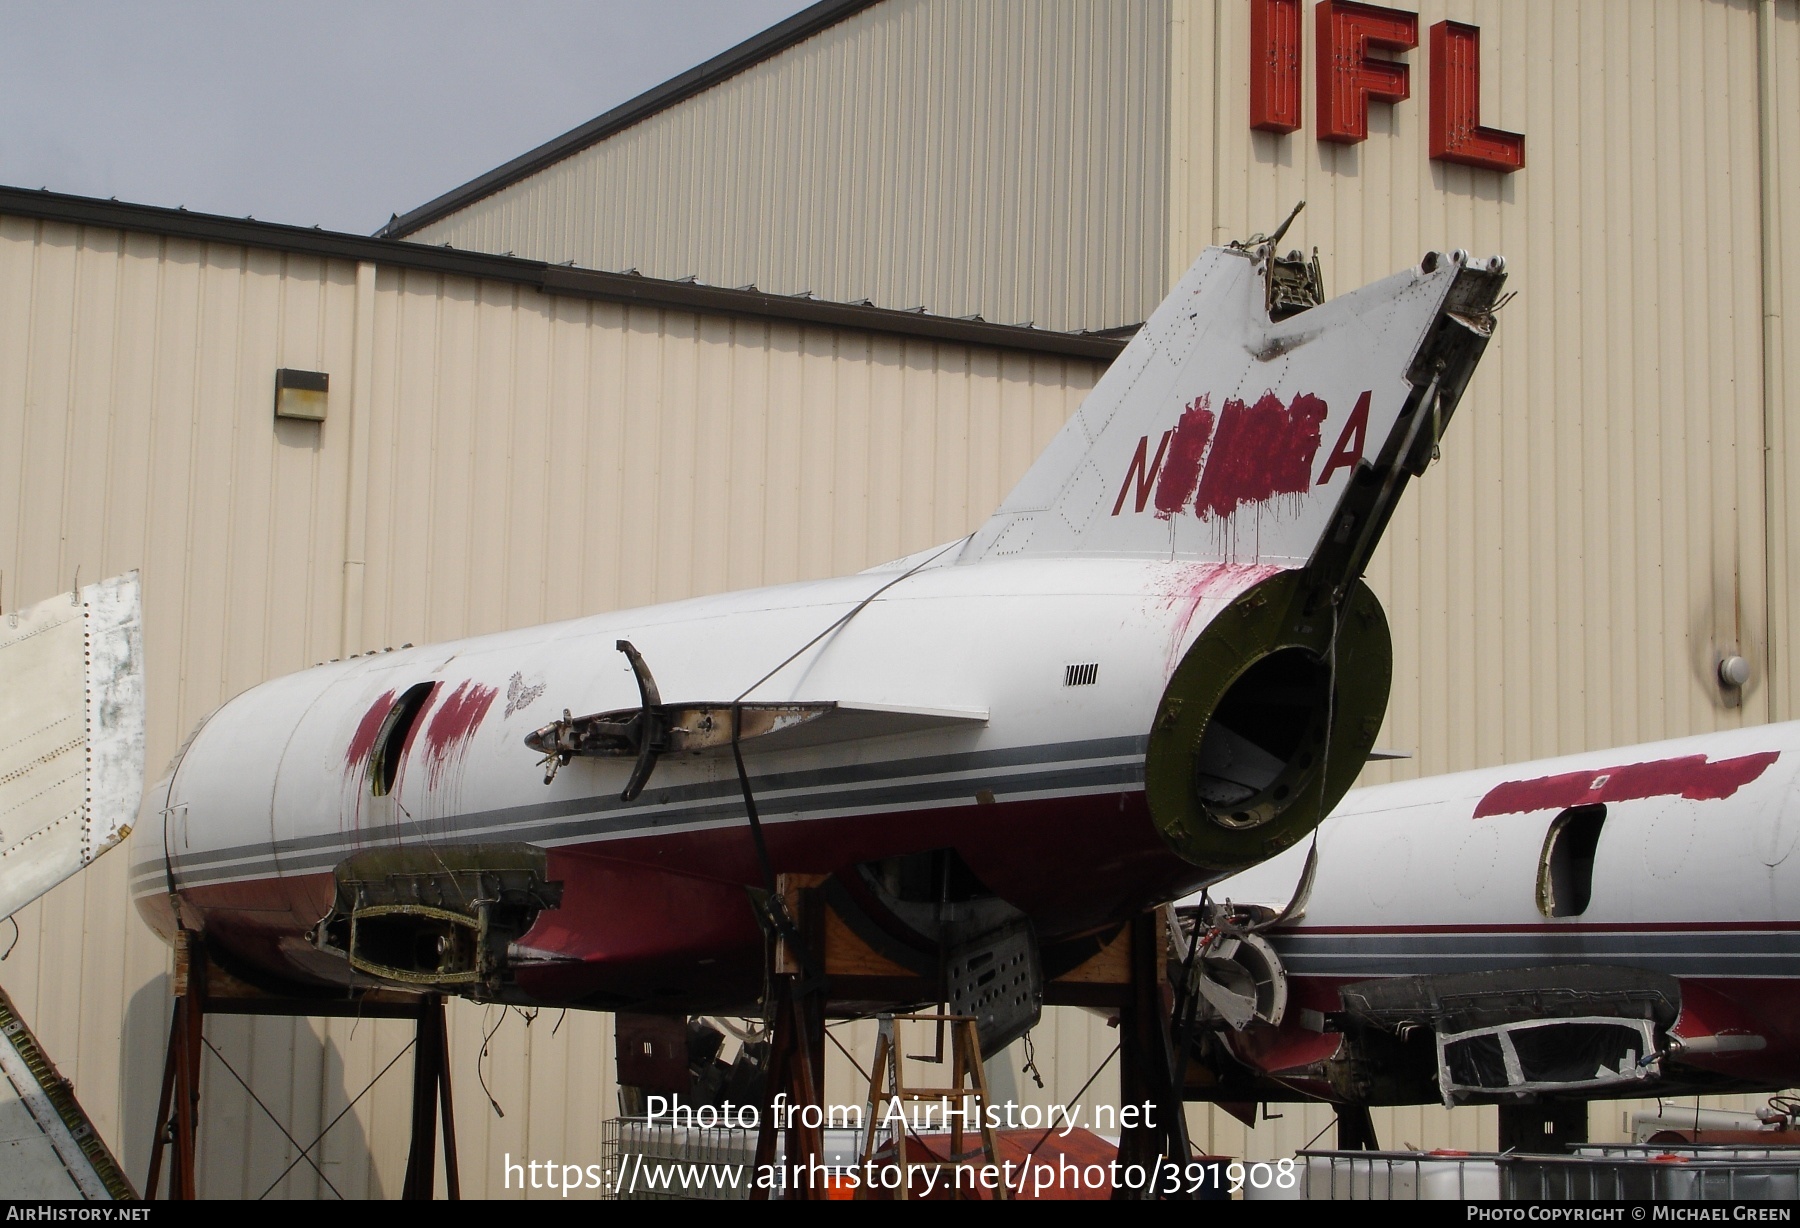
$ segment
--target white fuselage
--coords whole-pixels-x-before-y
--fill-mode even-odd
[[[1334,1097],[1346,1094],[1327,1072],[1346,1055],[1340,1035],[1318,1023],[1345,1009],[1344,988],[1387,978],[1414,978],[1464,996],[1485,982],[1490,1010],[1514,1002],[1522,1018],[1539,1017],[1572,974],[1599,991],[1658,978],[1675,989],[1679,1016],[1665,1022],[1673,1049],[1661,1076],[1692,1086],[1785,1087],[1800,1081],[1800,725],[1783,723],[1355,790],[1317,829],[1317,866],[1310,892],[1294,915],[1265,932],[1288,976],[1290,1011],[1277,1029],[1259,1025],[1231,1039],[1234,1052],[1279,1083]],[[1295,897],[1308,851],[1303,845],[1211,887],[1212,899],[1281,910]],[[1579,831],[1586,841],[1572,858],[1557,845]],[[1635,1081],[1610,1094],[1646,1094]]]
[[[730,701],[775,669],[750,700],[819,700],[947,717],[939,727],[765,753],[747,741],[744,755],[780,869],[829,870],[861,856],[935,846],[946,834],[924,815],[950,816],[970,867],[998,892],[1024,882],[1026,901],[1055,901],[1044,921],[1079,928],[1131,898],[1216,877],[1179,861],[1150,836],[1142,814],[1143,747],[1155,704],[1187,644],[1225,604],[1273,568],[1118,559],[1069,559],[930,566],[894,584],[836,631],[782,663],[900,573],[899,569],[700,599],[326,664],[258,687],[226,704],[201,728],[169,777],[146,795],[133,887],[153,924],[169,924],[171,886],[195,925],[214,915],[266,925],[268,941],[292,953],[324,907],[332,867],[365,847],[514,841],[642,862],[675,876],[724,883],[738,911],[755,863],[731,756],[665,756],[639,798],[619,800],[630,762],[576,758],[550,781],[524,736],[560,715],[636,706],[636,683],[615,642],[630,639],[654,672],[665,701]],[[367,761],[375,725],[401,692],[435,682],[387,795],[372,794]],[[1059,828],[1035,843],[1017,824],[1045,806],[1079,807],[1089,838],[1072,844]],[[1068,686],[1068,665],[1097,664],[1092,683]],[[1089,849],[1112,849],[1110,863],[1094,861]]]
[[[1495,968],[1551,950],[1598,955],[1621,940],[1602,936],[1690,927],[1800,924],[1800,768],[1800,723],[1785,723],[1359,789],[1351,792],[1318,829],[1318,871],[1303,917],[1281,931],[1302,972],[1368,974]],[[1578,916],[1545,917],[1537,903],[1540,860],[1549,827],[1565,809],[1592,801],[1607,807],[1593,865],[1590,902]],[[1299,847],[1213,887],[1213,897],[1282,907],[1294,891],[1307,850]],[[1415,951],[1375,941],[1327,943],[1334,932],[1402,934],[1412,929],[1441,939]],[[1668,763],[1650,796],[1620,797],[1618,768]],[[1619,948],[1664,961],[1671,972],[1695,969],[1697,953],[1673,947],[1653,955],[1649,937],[1627,941]],[[1770,970],[1800,976],[1800,944],[1768,952]],[[1612,777],[1582,792],[1575,782],[1540,786],[1535,797],[1519,785],[1543,778]],[[1748,759],[1741,786],[1712,764]],[[1512,936],[1447,941],[1446,935],[1490,932]],[[1732,954],[1733,967],[1752,967],[1748,950]]]

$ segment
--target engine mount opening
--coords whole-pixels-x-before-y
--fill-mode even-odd
[[[1217,822],[1228,827],[1253,827],[1273,816],[1242,808],[1263,792],[1277,802],[1285,801],[1316,777],[1329,732],[1332,699],[1331,670],[1327,662],[1305,647],[1282,648],[1256,661],[1225,690],[1201,735],[1193,757],[1193,783],[1196,797]]]
[[[1145,783],[1153,821],[1168,844],[1185,859],[1221,877],[1269,857],[1304,837],[1344,795],[1359,774],[1382,724],[1391,679],[1392,655],[1386,619],[1375,597],[1360,581],[1349,586],[1337,611],[1310,600],[1303,575],[1285,571],[1243,592],[1212,619],[1191,645],[1170,678],[1153,720],[1146,751]]]

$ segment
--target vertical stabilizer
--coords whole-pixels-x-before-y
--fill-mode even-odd
[[[1485,344],[1503,272],[1500,259],[1472,264],[1463,253],[1427,255],[1418,267],[1273,322],[1269,316],[1268,249],[1211,248],[1204,251],[991,519],[974,535],[960,562],[1022,555],[1119,555],[1301,567],[1311,560],[1329,533],[1373,549],[1366,524],[1383,525],[1400,484],[1384,481],[1383,463],[1416,472],[1418,438],[1433,446]],[[1350,524],[1339,509],[1357,482],[1381,487],[1386,498],[1361,501]],[[1414,413],[1429,397],[1429,424]]]

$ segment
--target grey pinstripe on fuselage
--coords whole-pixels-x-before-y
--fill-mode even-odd
[[[331,871],[347,855],[370,845],[430,839],[458,843],[501,839],[547,846],[700,830],[741,821],[744,811],[738,781],[732,778],[650,789],[629,805],[609,793],[404,822],[373,829],[328,832],[286,841],[186,852],[173,859],[177,888]],[[1142,785],[1145,736],[1132,736],[918,757],[754,776],[751,783],[768,824],[852,814],[932,808],[947,802],[969,803],[978,789],[991,789],[998,798],[1053,795],[1111,794]],[[160,858],[136,863],[131,874],[134,895],[166,890],[168,869]]]
[[[1800,922],[1793,925],[1661,928],[1649,927],[1537,927],[1471,931],[1429,930],[1310,933],[1303,929],[1268,935],[1291,975],[1342,978],[1477,972],[1558,964],[1589,963],[1630,965],[1679,976],[1800,978]]]

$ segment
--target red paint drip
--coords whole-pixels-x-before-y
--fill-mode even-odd
[[[497,697],[498,689],[464,681],[451,691],[432,714],[424,729],[429,787],[436,789],[442,775],[465,751],[469,740]]]
[[[1165,595],[1164,608],[1178,609],[1166,659],[1166,674],[1172,673],[1179,661],[1189,628],[1202,603],[1209,598],[1225,602],[1281,569],[1271,565],[1223,563],[1196,564],[1184,567]]]
[[[1211,410],[1209,394],[1202,394],[1193,400],[1182,413],[1169,444],[1169,451],[1156,486],[1155,497],[1156,517],[1166,520],[1188,505],[1200,476],[1201,462],[1215,425],[1215,416]]]
[[[1245,503],[1262,503],[1279,494],[1302,495],[1310,488],[1312,463],[1321,444],[1320,429],[1328,411],[1324,400],[1310,394],[1298,394],[1288,407],[1271,391],[1249,406],[1238,400],[1228,400],[1221,411],[1217,436],[1195,496],[1195,510],[1202,519],[1228,516]]]
[[[392,708],[397,692],[390,690],[383,693],[366,712],[361,719],[346,751],[344,761],[347,772],[358,772],[364,767],[373,749],[382,724]]]
[[[1688,800],[1723,800],[1762,775],[1779,758],[1780,752],[1772,751],[1712,762],[1702,754],[1503,783],[1490,790],[1475,807],[1474,818],[1662,796],[1679,796]]]

